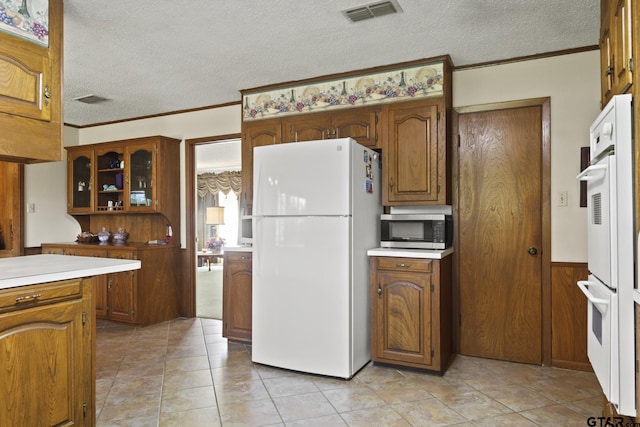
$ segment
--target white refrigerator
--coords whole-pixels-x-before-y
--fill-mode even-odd
[[[253,248],[252,305],[252,362],[298,371],[335,377],[350,378],[370,360],[369,274],[367,250],[379,246],[379,218],[382,210],[380,192],[380,167],[378,154],[348,138],[272,145],[254,148]]]

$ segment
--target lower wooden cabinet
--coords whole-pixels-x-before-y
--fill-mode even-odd
[[[0,402],[0,424],[10,426],[56,426],[65,425],[88,426],[95,425],[94,405],[95,393],[95,370],[94,366],[95,346],[95,324],[92,319],[91,286],[92,279],[75,279],[64,281],[0,290]]]
[[[419,368],[444,373],[450,363],[452,354],[451,292],[451,257],[446,257],[440,260],[409,258],[383,257],[370,257],[371,313],[371,359],[375,362]]]
[[[141,261],[141,269],[138,270],[107,274],[95,279],[95,301],[97,318],[133,324],[149,325],[176,318],[179,314],[180,261],[178,248],[169,246],[151,246],[140,243],[129,243],[125,245],[103,245],[93,244],[62,243],[58,244],[42,244],[42,253],[54,253],[67,255],[104,257],[126,259],[136,259]]]
[[[223,336],[231,340],[235,340],[245,342],[251,342],[252,338],[252,256],[251,252],[225,252],[224,257],[223,298]]]

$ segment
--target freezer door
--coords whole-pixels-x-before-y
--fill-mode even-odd
[[[346,378],[351,377],[354,372],[351,344],[352,330],[351,290],[349,254],[350,219],[346,217],[258,217],[254,217],[253,283],[252,320],[252,361],[259,363],[304,372]],[[364,295],[354,297],[367,299],[366,290]],[[368,334],[367,330],[357,332]]]
[[[346,138],[341,139],[282,144],[259,147],[254,148],[254,187],[253,216],[276,215],[350,215],[350,145],[354,140]]]

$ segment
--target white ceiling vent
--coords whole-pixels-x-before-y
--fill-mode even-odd
[[[108,100],[109,99],[94,95],[90,94],[92,95],[80,96],[82,97],[73,98],[73,100],[87,104],[96,104],[108,101]]]
[[[351,22],[356,22],[395,13],[402,12],[402,10],[396,0],[385,1],[373,3],[342,11],[343,15]]]

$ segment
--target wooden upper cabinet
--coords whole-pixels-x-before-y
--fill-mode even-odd
[[[380,125],[380,117],[381,107],[370,107],[345,110],[334,115],[332,123],[333,132],[337,138],[350,137],[362,145],[372,149],[381,148]]]
[[[282,141],[282,132],[281,121],[278,119],[271,119],[252,122],[243,122],[242,139],[242,177],[243,195],[241,201],[243,206],[252,205],[253,161],[253,148],[263,146],[277,144]]]
[[[283,142],[296,142],[351,137],[362,145],[371,148],[380,148],[379,141],[379,114],[381,107],[370,107],[345,109],[330,113],[316,113],[290,117],[282,119],[283,135]]]
[[[95,179],[93,175],[95,160],[95,152],[91,149],[81,150],[69,151],[67,158],[67,174],[68,178],[67,195],[67,209],[69,213],[91,213],[94,209],[94,199],[92,196],[95,190]]]
[[[155,211],[161,201],[158,197],[157,186],[158,188],[158,165],[157,156],[158,148],[154,141],[149,142],[127,145],[124,153],[126,177],[124,184],[125,192],[129,194],[125,201],[129,211]]]
[[[447,204],[449,189],[446,162],[446,137],[445,124],[441,123],[441,114],[444,110],[444,101],[439,99],[392,104],[386,107],[386,137],[383,143],[383,166],[382,183],[383,205],[394,205]]]
[[[297,142],[328,139],[336,136],[331,136],[331,115],[323,113],[316,113],[287,117],[282,120],[282,126],[284,130],[283,135],[283,142]]]
[[[30,163],[44,161],[58,161],[62,159],[62,101],[61,78],[62,74],[61,57],[63,25],[62,14],[63,9],[62,0],[49,0],[49,25],[48,46],[4,32],[0,32],[0,129],[0,159],[5,160]]]
[[[633,29],[632,0],[601,0],[601,27],[600,31],[601,83],[602,106],[603,108],[614,95],[626,93],[633,83]]]

